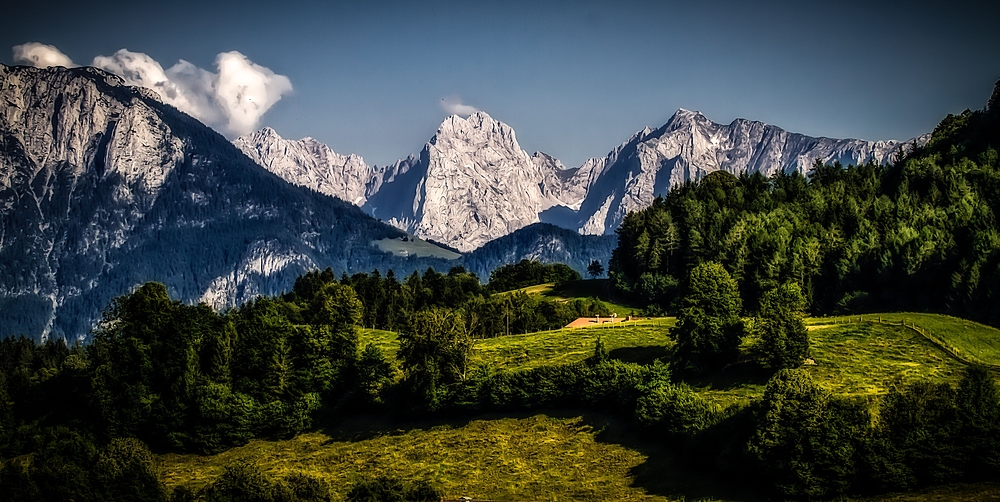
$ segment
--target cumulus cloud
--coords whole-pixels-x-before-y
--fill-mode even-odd
[[[230,128],[251,131],[265,112],[285,94],[292,91],[292,86],[288,77],[276,74],[268,68],[253,63],[238,51],[218,54],[216,64],[219,71],[215,89],[217,98],[227,113]]]
[[[181,60],[172,67],[165,69],[155,60],[146,54],[122,49],[110,56],[97,56],[93,62],[94,66],[122,76],[128,84],[146,87],[157,91],[164,101],[229,135],[242,135],[253,131],[266,111],[293,89],[288,77],[277,74],[265,67],[254,63],[237,51],[221,53],[215,58],[216,72],[202,69],[187,61]]]
[[[35,42],[29,42],[21,45],[16,45],[12,47],[13,59],[15,63],[42,68],[53,66],[58,66],[71,67],[75,66],[69,57],[53,46]]]
[[[463,104],[460,98],[456,97],[441,98],[440,104],[443,110],[450,115],[460,115],[467,116],[480,110],[470,105]]]

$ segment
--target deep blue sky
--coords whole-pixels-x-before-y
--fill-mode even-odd
[[[760,120],[809,135],[871,139],[906,139],[931,130],[945,114],[983,107],[1000,73],[1000,2],[881,3],[701,2],[696,6],[666,2],[276,2],[172,2],[143,3],[28,2],[4,8],[4,29],[0,33],[0,62],[12,63],[9,47],[31,41],[54,45],[81,65],[122,48],[148,54],[167,68],[181,58],[211,70],[217,53],[234,50],[290,79],[295,91],[276,104],[261,121],[287,138],[313,136],[342,153],[359,153],[370,163],[384,164],[420,150],[446,114],[438,104],[443,97],[456,97],[513,126],[524,149],[546,151],[571,167],[605,153],[644,126],[661,126],[678,107],[701,111],[714,121],[725,123],[739,117]]]

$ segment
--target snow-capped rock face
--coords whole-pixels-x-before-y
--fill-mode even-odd
[[[676,112],[664,126],[656,130],[644,129],[610,153],[603,161],[595,161],[595,174],[579,213],[579,232],[587,234],[612,234],[628,212],[640,210],[650,205],[656,197],[667,194],[671,188],[686,181],[699,180],[712,171],[723,170],[734,174],[759,172],[769,176],[777,172],[806,174],[818,158],[825,163],[839,162],[844,165],[864,163],[870,160],[880,163],[889,163],[901,148],[908,148],[925,143],[929,136],[922,136],[906,142],[816,138],[789,132],[760,122],[738,119],[727,125],[716,124],[700,113],[681,109]]]
[[[376,174],[374,170],[365,163],[362,157],[353,154],[345,156],[335,152],[326,145],[308,137],[298,140],[288,140],[281,138],[272,128],[265,128],[260,131],[238,138],[232,142],[249,157],[257,163],[288,182],[336,197],[359,206],[367,201],[368,187],[372,184]]]

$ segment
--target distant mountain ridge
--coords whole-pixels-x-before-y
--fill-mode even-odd
[[[778,172],[807,174],[817,159],[825,163],[861,164],[872,160],[880,164],[890,162],[900,150],[922,146],[930,138],[928,134],[906,141],[870,141],[851,139],[816,138],[794,133],[757,121],[738,119],[727,125],[712,122],[699,112],[680,109],[658,130],[644,129],[602,159],[587,161],[594,164],[594,180],[580,209],[578,230],[582,233],[596,235],[613,233],[628,212],[644,209],[658,196],[665,195],[672,187],[688,181],[699,180],[710,172],[721,170],[735,174],[759,172],[768,176]]]
[[[713,122],[700,113],[680,109],[660,129],[643,128],[604,157],[590,159],[578,168],[566,169],[559,160],[541,152],[529,155],[519,147],[513,129],[483,112],[475,112],[465,119],[454,115],[446,118],[419,156],[412,156],[384,168],[369,167],[357,156],[346,157],[322,150],[314,139],[284,140],[271,129],[236,139],[234,143],[254,160],[290,182],[354,202],[370,214],[419,237],[438,241],[466,252],[535,222],[545,222],[592,235],[611,235],[628,212],[642,209],[680,183],[700,179],[716,169],[735,173],[807,172],[816,160],[854,164],[870,161],[886,164],[901,150],[926,143],[928,134],[905,142],[814,138],[755,121],[738,119],[727,125]]]
[[[901,144],[808,138],[746,121],[741,127],[716,125],[698,114],[674,118],[659,130],[645,129],[601,159],[591,159],[579,168],[568,169],[549,155],[522,151],[512,128],[480,112],[465,118],[449,116],[420,153],[384,167],[368,167],[358,155],[340,155],[313,139],[287,141],[268,129],[231,142],[191,117],[162,102],[152,90],[124,85],[122,78],[95,68],[31,68],[0,65],[0,336],[26,334],[36,337],[84,337],[112,298],[152,279],[165,283],[173,297],[222,308],[289,288],[295,277],[308,269],[329,267],[347,273],[394,269],[398,276],[431,267],[441,270],[463,264],[485,279],[494,267],[526,258],[566,262],[582,273],[592,258],[606,263],[615,240],[616,217],[682,180],[695,179],[714,169],[805,169],[816,151],[825,160],[887,160]],[[405,237],[404,231],[466,252],[457,259],[398,257],[373,247],[373,241]],[[740,164],[735,158],[757,159]],[[601,236],[580,236],[578,230]]]

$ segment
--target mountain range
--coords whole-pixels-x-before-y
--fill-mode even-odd
[[[606,263],[616,242],[613,231],[626,211],[641,207],[677,183],[698,178],[713,170],[774,172],[807,169],[813,158],[846,162],[885,161],[903,146],[899,143],[807,138],[756,122],[738,121],[722,127],[693,112],[680,111],[660,130],[644,129],[607,155],[570,170],[545,153],[528,154],[520,148],[513,129],[479,111],[467,117],[448,116],[420,153],[384,167],[368,166],[359,155],[340,155],[313,139],[285,140],[270,128],[232,141],[164,102],[154,90],[126,85],[120,77],[96,68],[38,68],[0,65],[0,337],[25,334],[40,340],[49,337],[84,338],[112,299],[151,279],[165,284],[173,298],[223,309],[263,294],[280,294],[305,270],[330,267],[339,274],[393,269],[398,277],[429,267],[441,270],[463,265],[485,280],[495,267],[525,258],[565,262],[583,273],[592,259]],[[457,249],[461,255],[448,252],[434,243]]]
[[[399,277],[429,267],[442,270],[465,265],[485,279],[496,266],[525,258],[567,262],[582,272],[591,259],[607,260],[615,241],[610,237],[582,245],[580,235],[545,225],[533,225],[506,236],[502,242],[461,257],[425,241],[422,247],[443,252],[409,251],[413,237],[364,213],[356,204],[365,202],[363,192],[338,191],[335,198],[320,192],[336,177],[326,174],[310,186],[306,178],[291,184],[251,160],[222,135],[167,104],[151,89],[126,86],[122,78],[95,68],[38,68],[0,65],[0,337],[25,334],[40,340],[50,337],[84,338],[112,299],[151,279],[165,284],[173,297],[186,302],[202,302],[219,309],[289,289],[295,278],[307,270],[328,267],[346,273],[393,269]],[[361,159],[338,156],[319,144],[308,145],[324,169],[339,162],[343,172],[354,172]],[[399,162],[385,180],[405,178],[411,163]],[[395,241],[402,252],[383,252],[376,244]]]
[[[872,161],[885,164],[902,150],[926,143],[928,134],[905,142],[818,138],[792,133],[761,122],[738,119],[727,125],[715,123],[700,113],[680,109],[659,129],[644,128],[603,157],[590,159],[578,168],[566,168],[560,161],[540,151],[530,155],[519,147],[513,128],[479,111],[466,117],[448,116],[421,152],[386,167],[368,166],[359,155],[342,156],[314,139],[286,140],[269,128],[237,139],[233,142],[253,160],[289,182],[349,201],[361,207],[364,211],[407,232],[467,252],[534,222],[546,222],[587,235],[611,235],[627,213],[645,208],[676,185],[703,178],[707,173],[721,169],[734,174],[759,172],[769,176],[777,172],[806,174],[817,159],[825,163],[857,164]]]

